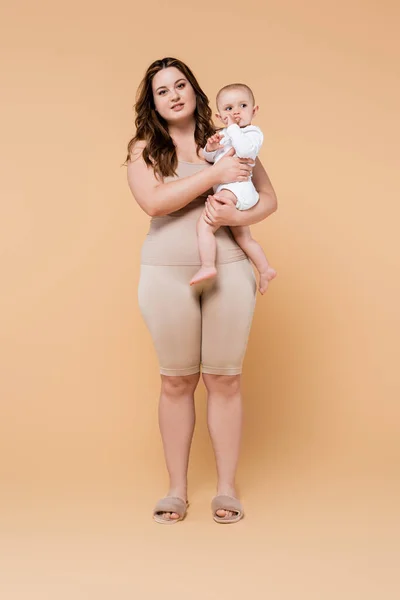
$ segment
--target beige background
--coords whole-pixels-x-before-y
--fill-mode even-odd
[[[1,404],[0,437],[1,473],[0,590],[3,598],[175,598],[234,600],[241,598],[302,599],[398,598],[394,573],[399,547],[399,301],[399,109],[400,101],[398,33],[400,10],[394,1],[278,2],[189,3],[75,2],[23,1],[1,7],[1,102]],[[215,486],[215,470],[205,422],[204,387],[197,390],[198,419],[190,469],[190,518],[173,528],[156,526],[151,519],[152,505],[167,489],[156,416],[159,383],[155,353],[137,305],[139,253],[149,222],[128,191],[124,162],[126,145],[133,132],[133,105],[136,88],[150,62],[171,54],[189,63],[212,102],[219,87],[236,79],[252,85],[261,109],[257,121],[267,140],[260,154],[278,194],[279,212],[252,229],[280,274],[265,297],[259,297],[245,365],[244,384],[246,419],[239,484],[248,517],[235,527],[222,528],[212,522],[209,505]]]

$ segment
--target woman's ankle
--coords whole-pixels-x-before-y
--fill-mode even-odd
[[[184,484],[178,484],[170,485],[169,489],[168,496],[176,497],[180,498],[184,500],[187,500],[187,485],[186,483]]]
[[[217,488],[217,495],[224,495],[229,496],[236,497],[237,492],[236,491],[236,485],[231,483],[219,482]]]

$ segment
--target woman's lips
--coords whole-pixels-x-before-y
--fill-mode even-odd
[[[185,104],[181,103],[176,105],[171,109],[175,111],[179,111],[185,106],[183,105]]]

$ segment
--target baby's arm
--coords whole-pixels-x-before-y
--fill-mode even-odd
[[[226,128],[226,135],[229,137],[238,157],[243,158],[251,158],[255,160],[261,148],[263,141],[263,135],[261,131],[258,127],[253,127],[249,130],[246,131],[240,128],[238,124],[230,122],[232,123]]]
[[[216,133],[208,139],[205,147],[202,152],[203,156],[208,162],[213,163],[215,162],[216,155],[218,150],[224,147],[219,143],[223,136],[218,133]]]
[[[217,151],[209,152],[204,148],[202,150],[202,155],[205,160],[210,163],[214,163]]]

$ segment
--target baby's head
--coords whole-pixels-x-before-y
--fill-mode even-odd
[[[227,115],[231,114],[234,120],[240,127],[244,127],[250,125],[259,108],[255,103],[253,92],[247,85],[236,83],[225,86],[218,92],[216,101],[218,112],[215,116],[223,122],[226,127],[227,123]]]

